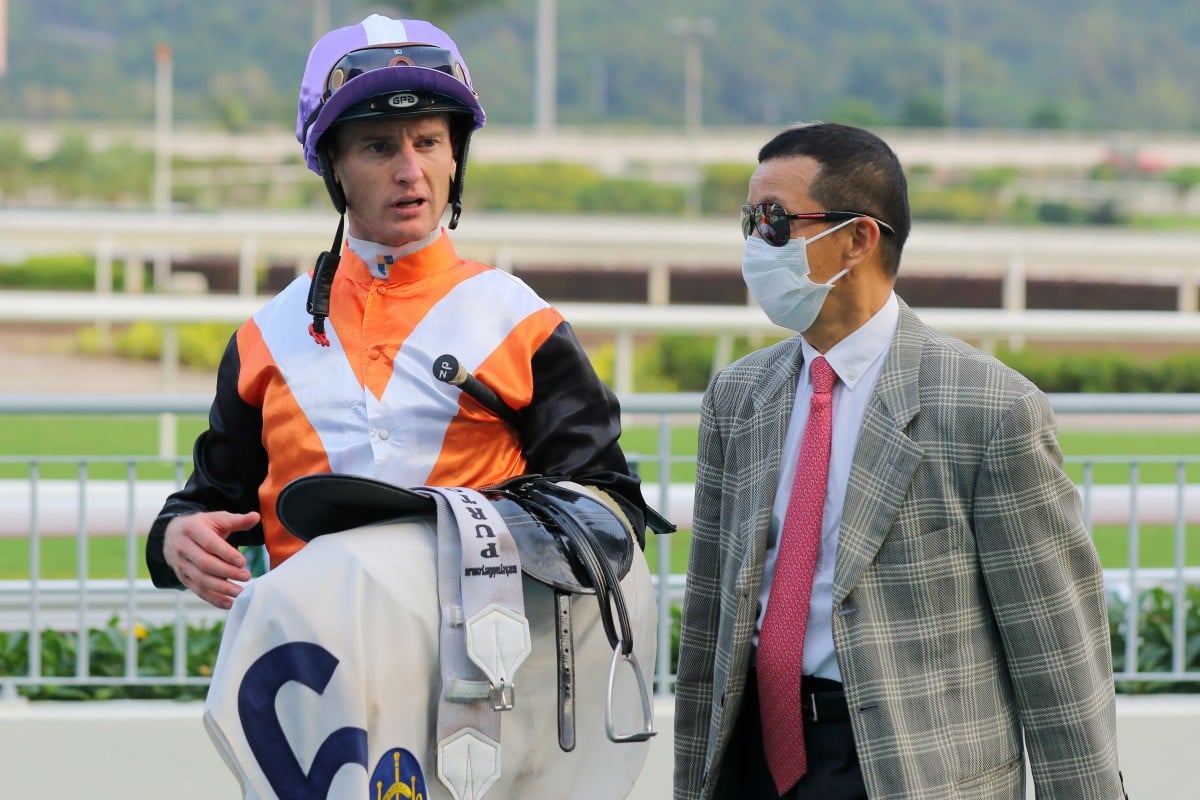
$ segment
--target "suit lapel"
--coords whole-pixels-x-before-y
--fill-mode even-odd
[[[843,601],[875,555],[892,524],[922,453],[904,431],[920,409],[918,381],[926,328],[902,300],[897,330],[864,417],[855,450],[846,494],[835,567],[834,603]]]
[[[746,447],[741,451],[759,464],[754,480],[741,497],[741,512],[737,518],[752,520],[752,526],[741,566],[754,565],[758,571],[757,578],[760,585],[763,555],[766,551],[771,511],[779,481],[783,446],[795,397],[802,360],[801,338],[796,336],[784,342],[787,348],[782,359],[783,368],[766,372],[753,395],[751,412],[743,421],[743,430],[738,438]],[[744,579],[753,581],[754,576],[746,575]]]

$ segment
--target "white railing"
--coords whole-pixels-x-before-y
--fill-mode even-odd
[[[173,262],[199,256],[229,260],[236,265],[238,294],[248,298],[255,293],[257,270],[269,264],[291,264],[297,271],[311,268],[317,254],[329,247],[337,221],[332,211],[274,212],[171,213],[0,209],[0,263],[36,254],[81,254],[96,257],[98,293],[112,293],[114,266],[118,262],[139,279],[126,281],[130,291],[141,291],[143,264],[152,263],[151,287],[170,291]],[[916,225],[905,247],[903,276],[954,275],[1003,279],[1003,306],[1010,311],[1024,309],[1026,275],[1046,279],[1108,280],[1176,286],[1179,311],[1197,311],[1197,268],[1200,264],[1200,233],[1189,231],[1154,231],[1119,228],[1051,226],[1017,227],[922,222]],[[524,268],[555,268],[567,271],[621,269],[641,271],[646,277],[646,303],[669,305],[672,269],[715,269],[738,273],[743,244],[736,218],[690,218],[642,216],[470,213],[452,236],[461,255],[519,273]]]
[[[223,616],[188,593],[161,592],[137,577],[142,558],[142,537],[166,494],[181,483],[188,468],[187,458],[66,456],[29,456],[0,456],[0,467],[20,465],[26,477],[0,481],[0,535],[23,537],[29,542],[29,578],[0,582],[0,631],[26,631],[30,658],[25,671],[0,674],[0,696],[15,696],[17,686],[158,685],[205,685],[206,676],[189,671],[186,661],[188,626],[214,626]],[[1125,602],[1122,655],[1127,668],[1118,672],[1117,680],[1159,681],[1200,681],[1200,670],[1188,668],[1185,650],[1187,588],[1200,583],[1199,570],[1188,563],[1185,545],[1189,526],[1200,521],[1200,494],[1186,480],[1187,467],[1200,463],[1200,456],[1067,457],[1069,467],[1080,471],[1079,485],[1089,526],[1122,524],[1128,531],[1128,567],[1106,571],[1106,582],[1115,602]],[[653,467],[660,480],[645,484],[647,500],[684,529],[690,526],[691,485],[664,480],[676,465],[694,462],[694,456],[671,452],[671,431],[678,425],[694,426],[699,406],[698,394],[626,396],[621,405],[631,420],[657,427],[657,450],[627,455],[643,470]],[[0,395],[0,414],[204,414],[209,397],[157,395],[84,396]],[[71,675],[50,675],[41,662],[42,637],[92,627],[114,618],[122,620],[124,670],[120,676],[90,674],[87,637],[80,638]],[[124,537],[125,578],[96,580],[81,566],[76,579],[40,580],[40,548],[51,538],[74,537],[78,564],[87,565],[88,544],[101,535]],[[1200,395],[1051,395],[1051,401],[1061,420],[1076,415],[1106,414],[1126,418],[1142,415],[1200,416]],[[1169,668],[1139,672],[1139,604],[1127,601],[1151,586],[1168,590],[1173,601],[1171,662]],[[651,542],[658,566],[655,578],[659,590],[659,653],[670,652],[670,608],[682,597],[683,577],[670,571],[673,536],[659,536]],[[138,625],[173,624],[174,655],[170,671],[150,677],[140,673]],[[1143,525],[1170,525],[1173,531],[1174,566],[1150,569],[1138,566]],[[1144,485],[1141,471],[1162,464],[1174,465],[1174,482]],[[1129,479],[1122,484],[1098,484],[1093,477],[1096,468],[1109,469],[1119,463]],[[674,681],[665,657],[657,666],[657,691],[668,692]],[[76,470],[74,478],[43,479],[42,472],[67,463]],[[123,465],[124,478],[94,478],[93,473],[115,463]],[[144,470],[165,465],[174,478],[143,479]]]
[[[89,292],[32,292],[4,291],[5,315],[0,324],[95,324],[104,326],[138,322],[156,323],[163,326],[161,366],[163,392],[172,392],[179,367],[179,325],[192,323],[219,322],[240,325],[269,299],[256,296],[106,294]],[[1200,342],[1200,313],[1185,311],[1054,311],[1007,309],[963,309],[931,308],[916,310],[923,320],[936,328],[987,348],[1001,341],[1017,347],[1028,341],[1158,342],[1175,343]],[[588,303],[557,303],[557,307],[577,331],[612,336],[615,346],[614,387],[621,396],[634,394],[634,344],[638,335],[680,333],[715,336],[714,366],[720,367],[729,361],[735,336],[780,337],[789,333],[769,321],[757,305],[663,305]]]

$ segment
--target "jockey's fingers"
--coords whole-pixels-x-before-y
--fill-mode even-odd
[[[247,581],[251,576],[245,565],[245,559],[238,549],[225,540],[230,532],[257,524],[258,514],[230,514],[226,512],[205,512],[177,517],[168,524],[164,540],[164,556],[183,585],[211,604],[221,608],[228,608],[241,589],[234,581]]]
[[[218,608],[227,610],[232,607],[234,601],[243,589],[239,584],[199,572],[191,573],[186,568],[180,576],[181,582],[204,601]]]
[[[182,560],[192,567],[194,572],[222,580],[246,581],[251,577],[249,571],[245,566],[245,558],[238,550],[222,540],[216,539],[222,547],[215,552],[206,549],[194,541],[190,547],[181,548],[180,553]]]
[[[219,608],[228,609],[243,588],[237,582],[248,581],[251,576],[248,570],[208,553],[194,544],[190,547],[182,550],[180,563],[175,572],[182,583],[207,602]]]
[[[177,561],[185,559],[200,562],[200,554],[191,551],[196,549],[239,568],[245,567],[245,558],[237,548],[227,542],[229,534],[252,527],[258,522],[259,516],[256,512],[245,514],[234,514],[226,512],[203,512],[176,517],[168,524],[164,538],[164,553],[170,566],[178,568]]]
[[[223,538],[227,538],[231,533],[250,529],[260,521],[260,514],[256,512],[238,513],[218,511],[208,513],[204,515],[214,531]]]
[[[205,556],[229,565],[239,570],[245,566],[245,558],[237,547],[228,543],[227,538],[232,531],[198,526],[186,530],[185,541],[190,545],[183,548],[185,556],[199,565]],[[208,573],[213,569],[206,569]]]

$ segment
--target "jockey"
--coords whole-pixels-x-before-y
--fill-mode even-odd
[[[498,269],[459,257],[448,233],[459,221],[469,139],[486,119],[466,65],[451,37],[428,22],[374,16],[322,36],[310,53],[300,88],[296,132],[309,168],[321,175],[340,219],[332,250],[321,254],[313,271],[299,277],[245,322],[231,338],[219,368],[208,428],[195,442],[193,471],[185,486],[167,499],[148,536],[145,558],[156,587],[188,588],[214,606],[228,609],[250,575],[239,546],[264,544],[275,567],[305,544],[284,530],[276,515],[276,498],[285,485],[299,476],[328,472],[362,475],[398,485],[485,487],[527,473],[570,479],[596,489],[641,542],[646,511],[638,481],[618,444],[620,424],[618,400],[597,376],[575,334],[559,312],[519,280]],[[434,373],[451,356],[504,404],[499,413]]]

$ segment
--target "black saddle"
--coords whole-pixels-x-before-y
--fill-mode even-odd
[[[574,593],[590,594],[625,577],[632,563],[634,543],[627,531],[604,504],[592,496],[577,493],[536,476],[522,476],[481,492],[504,518],[517,545],[524,573],[553,588]],[[362,476],[332,473],[299,477],[285,486],[277,499],[277,513],[281,523],[290,533],[306,541],[328,533],[395,521],[409,516],[432,514],[437,510],[433,496]]]

